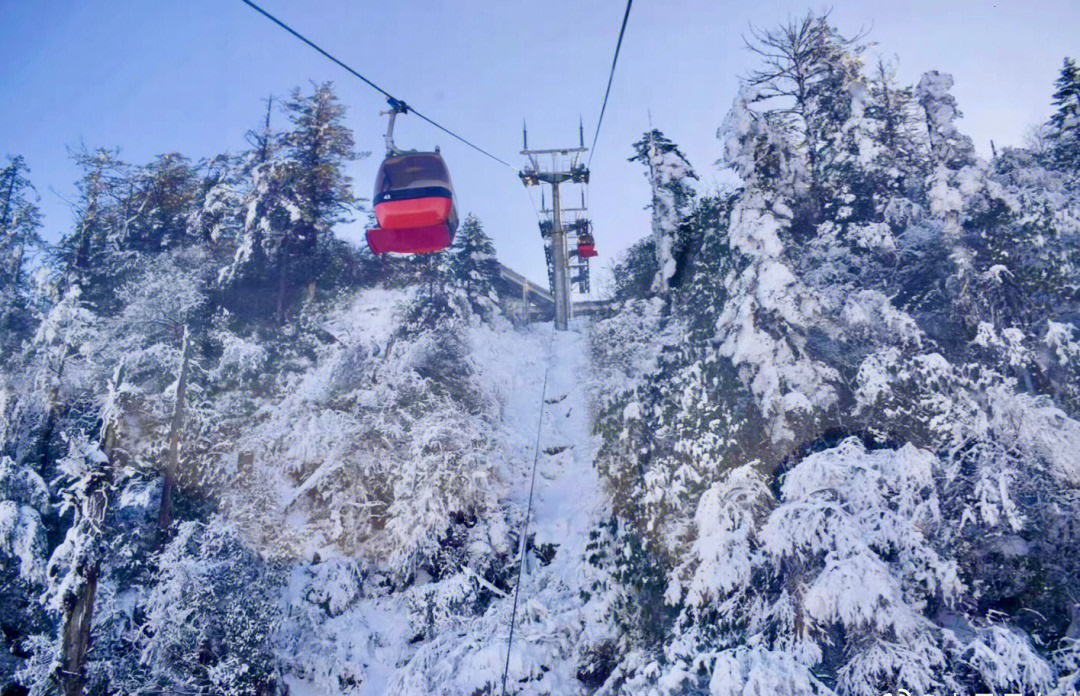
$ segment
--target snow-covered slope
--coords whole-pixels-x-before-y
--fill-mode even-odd
[[[500,403],[493,456],[499,507],[475,525],[488,528],[485,541],[470,534],[471,544],[495,544],[498,558],[494,574],[465,560],[434,578],[424,574],[400,591],[385,592],[369,577],[356,580],[353,559],[333,558],[294,567],[283,600],[287,622],[312,621],[311,596],[340,608],[306,626],[314,635],[297,634],[289,662],[295,672],[286,679],[297,694],[459,694],[489,691],[500,681],[505,662],[513,599],[507,579],[516,577],[517,549],[510,544],[523,526],[529,496],[534,448],[539,445],[535,491],[515,638],[510,655],[509,682],[516,693],[579,693],[582,687],[576,678],[577,654],[583,646],[614,637],[601,596],[583,602],[580,592],[597,581],[597,569],[586,561],[590,536],[609,512],[608,499],[592,462],[596,446],[590,427],[589,398],[584,387],[589,368],[585,323],[576,323],[571,332],[554,334],[551,324],[535,324],[518,330],[503,322],[469,329],[469,361],[478,383]],[[345,677],[356,679],[356,688],[346,688]]]

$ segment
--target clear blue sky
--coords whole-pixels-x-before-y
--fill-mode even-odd
[[[357,192],[367,198],[382,144],[382,98],[236,0],[0,0],[0,154],[24,154],[42,198],[47,238],[55,240],[70,226],[71,215],[61,197],[73,197],[76,172],[66,157],[65,145],[118,146],[127,160],[141,163],[162,152],[178,151],[194,159],[244,147],[243,133],[259,121],[263,98],[315,81],[333,80],[349,111],[347,119],[360,148],[377,154],[351,167]],[[265,7],[435,119],[517,164],[522,117],[528,119],[532,147],[574,144],[579,114],[583,115],[588,139],[595,124],[623,7],[623,0],[459,1],[262,0]],[[632,13],[593,168],[590,205],[603,265],[648,231],[647,187],[640,165],[627,162],[631,145],[651,121],[682,147],[706,183],[717,178],[720,147],[714,135],[735,94],[738,78],[754,64],[741,39],[750,24],[768,26],[807,9],[807,3],[785,1],[636,0]],[[914,83],[925,69],[954,73],[964,129],[987,154],[991,138],[999,146],[1021,143],[1027,127],[1048,117],[1050,87],[1065,54],[1080,58],[1080,1],[1030,0],[993,3],[973,0],[835,1],[832,17],[847,34],[869,27],[875,53],[898,58],[900,79]],[[501,260],[537,279],[544,278],[541,243],[530,203],[513,174],[418,121],[406,118],[397,131],[399,144],[418,147],[440,144],[451,166],[462,212],[475,212],[495,240]]]

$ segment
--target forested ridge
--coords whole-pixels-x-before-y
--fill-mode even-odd
[[[81,171],[70,230],[46,244],[31,171],[13,155],[0,174],[0,694],[498,694],[521,543],[526,563],[507,691],[518,694],[841,694],[1006,692],[1072,694],[1080,683],[1080,211],[1080,69],[1068,58],[1047,93],[1054,111],[1022,147],[1002,148],[983,160],[961,128],[950,75],[933,70],[904,85],[891,65],[814,13],[749,37],[757,62],[717,130],[718,153],[740,183],[711,191],[676,143],[657,127],[626,148],[649,182],[651,226],[615,265],[607,310],[557,337],[514,297],[498,295],[495,250],[479,219],[466,217],[451,249],[434,257],[380,259],[335,237],[334,229],[369,214],[344,168],[360,155],[329,83],[268,102],[243,151],[196,162],[174,152],[138,165],[105,148],[71,151]],[[542,438],[534,527],[520,540],[538,418]]]

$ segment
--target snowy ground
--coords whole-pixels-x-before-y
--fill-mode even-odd
[[[504,425],[506,441],[521,457],[514,457],[515,465],[509,475],[514,482],[513,499],[523,510],[527,502],[533,450],[536,443],[536,428],[549,343],[552,350],[545,398],[544,419],[540,435],[540,455],[531,529],[536,545],[555,544],[568,549],[577,541],[575,532],[590,529],[604,503],[599,480],[593,465],[596,444],[592,438],[588,399],[583,385],[589,373],[588,348],[586,341],[587,323],[573,325],[571,331],[552,334],[551,324],[537,324],[522,332],[478,331],[474,347],[481,370],[505,396]]]
[[[590,586],[592,569],[584,560],[589,535],[610,507],[592,462],[599,442],[592,436],[588,394],[584,387],[589,368],[586,321],[554,334],[551,324],[534,324],[518,330],[484,324],[471,331],[472,361],[480,380],[500,397],[501,413],[502,478],[507,492],[508,517],[518,532],[525,513],[545,372],[550,362],[539,442],[540,451],[531,529],[536,547],[552,544],[557,552],[546,566],[530,556],[522,589],[510,666],[510,682],[515,693],[579,693],[581,686],[573,675],[574,653],[584,640],[599,640],[607,635],[606,611],[599,597],[583,602],[581,590]],[[512,598],[501,595],[482,616],[467,618],[420,645],[411,643],[406,616],[411,594],[425,591],[421,584],[403,592],[363,600],[321,626],[330,650],[336,652],[334,673],[340,676],[342,661],[353,666],[360,685],[343,690],[316,675],[309,680],[288,677],[291,692],[300,696],[465,694],[499,681],[504,664]],[[458,577],[439,581],[487,583],[469,568]],[[303,579],[298,577],[289,593],[298,592]]]

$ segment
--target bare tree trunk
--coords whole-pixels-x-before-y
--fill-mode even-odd
[[[74,591],[74,598],[67,602],[62,634],[62,652],[61,681],[65,696],[82,696],[85,683],[85,663],[90,643],[93,615],[100,568],[100,559],[95,552],[91,552],[82,571],[84,579]],[[107,491],[112,474],[115,445],[117,436],[115,423],[109,423],[106,427],[103,448],[108,460],[105,480],[99,480],[84,507],[85,518],[96,529],[91,533],[100,534],[99,526],[103,524],[107,507]]]
[[[268,161],[270,152],[271,134],[271,120],[274,98],[272,94],[267,98],[267,106],[263,133],[256,137],[258,145],[258,162],[263,163]]]
[[[182,346],[182,356],[170,429],[168,457],[165,470],[165,477],[161,499],[159,518],[159,524],[162,529],[168,529],[173,521],[173,499],[176,486],[176,476],[180,439],[183,423],[184,402],[186,391],[191,349],[190,332],[185,325]]]
[[[276,319],[279,326],[284,326],[285,322],[285,293],[286,287],[285,270],[284,251],[282,250],[279,258],[278,267],[278,285],[276,305]]]
[[[85,658],[89,647],[90,632],[99,571],[99,567],[96,563],[85,570],[85,580],[77,593],[76,597],[69,610],[63,633],[63,655],[62,682],[65,696],[79,696],[83,695]]]

